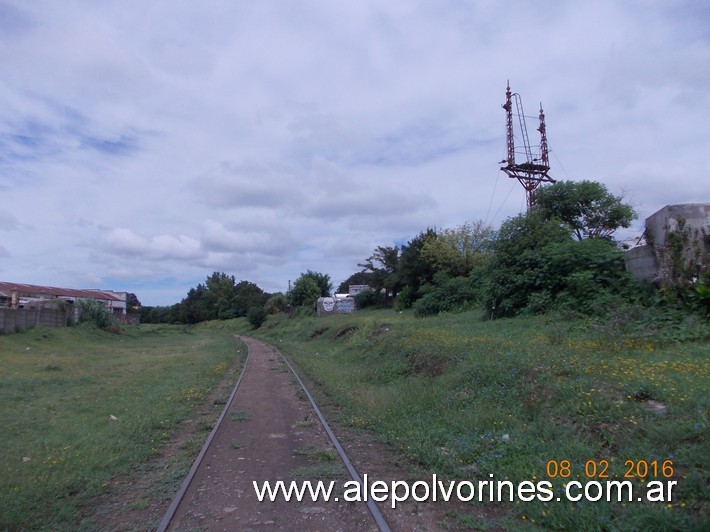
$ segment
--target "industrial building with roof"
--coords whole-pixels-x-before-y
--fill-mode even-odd
[[[113,315],[125,315],[127,308],[127,293],[108,290],[88,289],[75,289],[7,282],[0,282],[0,308],[16,309],[50,305],[58,300],[62,300],[72,303],[84,299],[91,299],[101,301]]]

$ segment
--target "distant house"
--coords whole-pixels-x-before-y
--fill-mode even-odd
[[[371,289],[372,288],[368,285],[349,285],[349,289],[348,294],[350,297],[354,297],[360,293],[367,290]]]
[[[51,306],[61,299],[71,304],[83,299],[91,299],[99,301],[105,305],[111,313],[121,321],[126,314],[127,306],[127,292],[116,292],[109,290],[60,288],[56,287],[6,282],[0,282],[0,308],[7,308],[11,309],[28,308],[39,306]]]

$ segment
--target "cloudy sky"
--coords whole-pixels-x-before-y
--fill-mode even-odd
[[[441,0],[275,1],[189,0],[0,0],[0,280],[82,288],[106,288],[134,292],[145,305],[173,304],[215,270],[256,283],[269,292],[282,291],[307,268],[329,274],[337,287],[376,246],[404,243],[428,227],[445,228],[481,218],[495,226],[526,208],[524,190],[498,169],[505,152],[505,112],[501,109],[507,80],[521,96],[528,115],[536,116],[541,101],[545,110],[553,178],[599,181],[634,205],[641,218],[626,236],[638,236],[644,218],[666,204],[710,201],[710,8],[708,0],[669,1]],[[537,121],[528,119],[530,138],[535,143]]]

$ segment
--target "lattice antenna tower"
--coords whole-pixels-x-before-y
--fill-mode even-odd
[[[529,140],[521,98],[518,93],[512,93],[508,82],[506,92],[506,101],[502,106],[506,113],[507,149],[507,158],[502,161],[506,165],[500,168],[511,178],[517,179],[526,191],[527,209],[530,210],[534,208],[534,190],[542,183],[546,182],[553,183],[557,182],[547,173],[550,171],[544,112],[540,103],[539,121],[540,143],[539,150],[534,153]],[[515,104],[515,113],[518,118],[518,131],[524,148],[516,151],[515,142],[515,133],[513,115],[513,100]],[[516,162],[516,155],[525,158],[525,162]]]

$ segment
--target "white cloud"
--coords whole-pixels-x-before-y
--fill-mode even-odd
[[[295,245],[285,223],[270,227],[266,224],[257,229],[242,229],[232,230],[228,229],[218,222],[213,220],[206,220],[202,228],[201,241],[203,248],[212,252],[245,255],[249,254],[260,255],[267,257],[287,257]]]
[[[153,261],[174,260],[193,260],[203,256],[199,241],[184,235],[159,235],[146,239],[125,228],[117,228],[108,231],[104,238],[107,252],[127,257],[133,260],[149,260]]]
[[[0,163],[2,266],[5,280],[74,286],[108,284],[107,288],[134,290],[146,304],[179,302],[191,285],[218,269],[269,289],[282,289],[307,268],[325,271],[339,283],[377,246],[410,239],[429,226],[445,227],[480,218],[496,224],[524,208],[524,193],[513,181],[499,174],[498,163],[505,148],[503,102],[506,79],[522,97],[528,115],[536,115],[539,102],[544,104],[555,178],[600,180],[615,192],[625,191],[643,218],[665,203],[710,200],[703,185],[709,169],[705,156],[710,129],[704,112],[710,100],[710,39],[706,8],[695,2],[524,2],[435,2],[430,0],[378,2],[143,2],[136,0],[108,3],[0,1]],[[532,138],[536,122],[527,122]]]
[[[302,191],[295,176],[288,169],[241,163],[223,162],[215,169],[189,183],[189,190],[209,207],[224,208],[253,207],[265,207],[276,208],[299,201]]]

